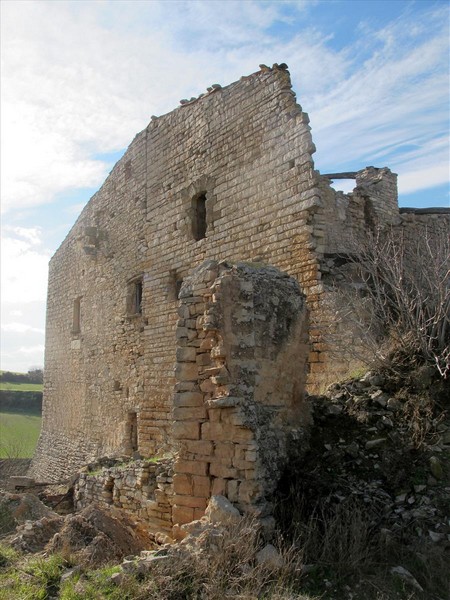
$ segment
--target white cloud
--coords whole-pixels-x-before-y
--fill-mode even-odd
[[[422,14],[422,23],[418,23],[415,15],[407,15],[378,31],[365,22],[362,41],[336,52],[325,34],[305,18],[312,2],[269,3],[253,2],[113,2],[63,3],[22,1],[3,4],[3,94],[2,133],[3,211],[52,202],[57,194],[78,188],[99,186],[107,174],[108,165],[93,156],[122,148],[147,124],[152,113],[160,114],[175,107],[181,97],[196,95],[213,82],[227,83],[255,70],[260,62],[288,61],[301,102],[311,115],[318,165],[327,170],[349,161],[369,164],[374,156],[387,163],[396,145],[411,140],[426,149],[431,132],[445,123],[446,100],[448,96],[448,69],[444,68],[448,43],[444,9]],[[296,15],[299,34],[288,41],[268,33],[275,23],[290,22]]]
[[[41,345],[31,346],[32,347],[21,346],[17,352],[20,354],[29,355],[35,355],[39,353],[43,353],[45,349],[44,345],[40,344]]]
[[[442,163],[439,164],[420,169],[416,169],[411,171],[402,172],[398,179],[399,193],[409,193],[447,183],[449,180],[449,163]]]
[[[32,332],[36,333],[45,334],[45,330],[43,328],[39,328],[33,327],[24,323],[12,322],[13,323],[2,324],[0,328],[4,331],[18,333],[23,333]],[[22,311],[17,311],[20,312]]]
[[[227,84],[257,69],[259,63],[288,62],[300,103],[310,113],[313,137],[317,147],[316,164],[323,171],[355,170],[368,164],[390,167],[399,174],[399,191],[406,193],[448,182],[448,7],[420,11],[420,20],[412,10],[382,29],[376,29],[368,18],[359,26],[360,38],[338,50],[331,37],[321,29],[321,23],[308,18],[308,11],[316,2],[203,1],[173,2],[100,1],[96,2],[57,2],[41,0],[2,3],[2,209],[20,221],[21,216],[46,203],[57,203],[58,196],[80,188],[99,187],[111,166],[96,156],[123,149],[148,123],[152,114],[162,114],[176,107],[180,98],[197,95],[213,82]],[[40,347],[39,342],[19,343],[20,336],[42,336],[47,280],[47,265],[51,252],[41,243],[45,232],[35,227],[8,227],[5,231],[2,252],[2,298],[8,336],[16,338],[14,361],[24,354],[20,348]],[[64,227],[63,221],[83,207],[77,198],[77,205],[61,211],[58,227]],[[289,25],[296,35],[276,37],[274,24]],[[53,221],[47,229],[57,229]]]
[[[40,246],[39,228],[5,228],[7,234],[3,236],[1,247],[1,278],[2,304],[6,303],[21,305],[37,301],[45,301],[46,296],[48,264],[51,252]],[[14,229],[15,237],[9,232]]]
[[[2,211],[7,211],[52,202],[58,193],[82,187],[98,187],[107,175],[107,164],[92,157],[95,152],[105,153],[122,148],[130,142],[135,133],[146,126],[152,113],[161,114],[176,107],[180,98],[198,94],[213,82],[229,83],[242,75],[256,70],[259,63],[280,61],[286,56],[302,65],[302,87],[309,88],[317,78],[317,71],[320,64],[323,77],[329,80],[342,69],[342,58],[326,48],[326,40],[317,32],[306,30],[295,40],[288,43],[277,41],[265,31],[274,22],[285,20],[282,3],[229,2],[225,5],[213,2],[160,3],[115,2],[111,3],[58,3],[56,11],[54,2],[25,2],[7,3],[3,9],[3,53],[2,170],[4,174]],[[307,3],[292,3],[294,9],[301,11]]]
[[[412,27],[415,16],[408,15],[379,31],[373,30],[366,24],[364,32],[365,51],[371,55],[360,63],[357,47],[352,60],[346,64],[337,83],[308,100],[314,139],[318,150],[316,161],[320,169],[336,171],[351,161],[357,169],[369,164],[390,167],[399,173],[404,190],[409,192],[434,186],[449,180],[449,172],[442,166],[449,161],[448,135],[442,135],[448,128],[449,71],[448,66],[448,15],[446,9],[424,14],[422,26]],[[425,171],[428,176],[425,180],[410,176],[412,169]]]
[[[32,246],[40,245],[42,241],[41,238],[42,232],[40,228],[36,227],[32,228],[29,228],[14,226],[7,225],[2,228],[3,232],[12,234],[16,237],[22,238]]]

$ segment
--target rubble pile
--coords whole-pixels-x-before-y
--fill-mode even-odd
[[[388,392],[389,385],[382,375],[369,373],[362,378],[330,386],[325,396],[312,397],[314,420],[309,454],[294,470],[306,504],[321,505],[323,510],[326,504],[335,505],[350,501],[364,507],[365,513],[370,519],[369,526],[380,531],[384,537],[394,536],[403,543],[412,543],[414,538],[430,541],[450,550],[450,483],[449,479],[450,447],[450,422],[443,413],[426,425],[427,433],[419,444],[414,439],[414,433],[426,424],[411,421],[406,415],[408,398],[403,394]]]

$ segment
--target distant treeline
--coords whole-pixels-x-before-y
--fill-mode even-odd
[[[0,381],[6,382],[17,383],[28,383],[43,384],[43,369],[39,368],[32,368],[26,373],[21,373],[6,371],[0,371]]]
[[[0,412],[10,412],[19,413],[24,412],[39,415],[42,413],[42,392],[6,390],[0,390]]]

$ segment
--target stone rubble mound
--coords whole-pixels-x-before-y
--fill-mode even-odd
[[[108,511],[108,513],[96,506],[90,506],[78,513],[66,517],[60,532],[55,535],[46,547],[46,551],[53,552],[68,551],[72,554],[78,554],[83,562],[93,565],[99,565],[122,559],[124,556],[139,552],[145,548],[151,547],[152,543],[149,537],[141,527],[137,526],[133,520],[122,512],[116,511]]]
[[[20,506],[32,506],[34,509],[25,514],[28,518],[16,521],[17,527],[15,533],[9,536],[9,544],[18,550],[31,553],[45,551],[49,553],[60,552],[77,556],[81,562],[93,566],[99,566],[112,561],[120,561],[126,556],[154,546],[144,526],[121,511],[117,510],[106,511],[94,505],[86,508],[78,513],[65,516],[58,515],[46,507],[36,496],[15,494],[16,499],[9,498],[10,502],[16,502]]]
[[[228,539],[246,540],[246,549],[242,553],[247,559],[243,565],[249,567],[250,562],[261,565],[270,570],[276,570],[283,567],[283,559],[277,549],[265,539],[262,524],[257,520],[241,514],[223,495],[211,496],[205,515],[202,518],[183,525],[180,528],[185,537],[176,544],[166,544],[159,549],[152,551],[142,551],[139,556],[129,556],[125,558],[121,566],[124,573],[138,575],[143,575],[161,567],[165,568],[173,564],[175,569],[177,562],[188,556],[205,555],[209,561],[222,555]]]
[[[298,474],[304,485],[306,496],[338,504],[350,499],[361,502],[372,519],[370,525],[382,530],[386,537],[393,535],[405,541],[414,537],[441,545],[450,550],[450,422],[443,417],[431,424],[435,430],[419,447],[411,441],[411,421],[405,417],[405,401],[403,396],[387,391],[390,387],[382,375],[369,373],[361,379],[329,386],[326,396],[311,397],[314,413],[314,426],[311,437],[311,449]]]
[[[43,503],[36,495],[29,493],[11,493],[4,491],[0,491],[0,535],[5,535],[15,530],[17,526],[29,527],[31,522],[44,518],[53,518],[59,516]]]

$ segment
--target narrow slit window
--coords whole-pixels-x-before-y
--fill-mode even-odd
[[[138,435],[137,416],[137,412],[129,412],[127,416],[127,427],[128,441],[127,439],[128,451],[131,453],[138,451]]]
[[[198,241],[206,237],[207,222],[206,199],[206,194],[202,193],[193,198],[193,235],[195,240]]]
[[[177,300],[179,296],[180,290],[181,292],[181,287],[183,283],[183,279],[182,278],[175,280],[175,299]]]
[[[183,279],[181,275],[177,271],[176,269],[172,269],[169,273],[168,297],[170,300],[177,301],[179,297],[180,290],[183,283]]]
[[[137,315],[142,314],[143,294],[143,278],[139,278],[132,281],[128,283],[127,302],[127,311],[128,315]]]
[[[140,280],[135,282],[134,297],[134,311],[137,315],[138,314],[142,313],[142,305],[143,289],[142,280]]]
[[[76,334],[80,333],[81,329],[81,298],[76,298],[73,302],[73,309],[72,330],[72,334]]]

